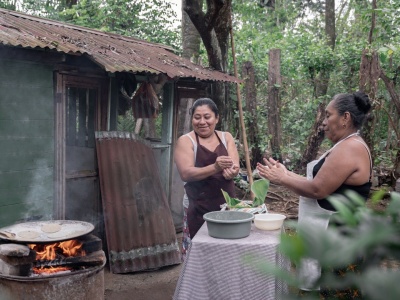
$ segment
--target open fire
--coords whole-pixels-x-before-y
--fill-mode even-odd
[[[94,225],[87,227],[85,222],[69,220],[51,220],[53,221],[33,222],[23,223],[0,229],[0,233],[10,234],[0,237],[0,299],[39,299],[48,300],[55,299],[66,300],[75,299],[79,300],[92,299],[104,300],[104,274],[103,270],[106,260],[101,239],[90,233]]]
[[[59,275],[79,271],[86,270],[93,267],[104,265],[106,259],[102,247],[102,241],[94,235],[88,234],[74,239],[48,243],[30,243],[24,244],[8,243],[0,244],[0,274],[33,277],[41,276]]]
[[[82,242],[75,239],[70,240],[48,244],[28,244],[28,247],[32,250],[36,252],[36,262],[34,267],[32,267],[32,274],[48,274],[62,272],[66,271],[70,271],[74,268],[66,266],[63,266],[63,262],[67,262],[65,259],[69,257],[81,257],[86,255]]]

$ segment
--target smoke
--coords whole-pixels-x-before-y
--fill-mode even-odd
[[[48,160],[43,158],[37,160],[35,164],[35,168],[32,172],[30,187],[25,199],[24,203],[28,210],[24,213],[23,217],[23,221],[44,220],[49,220],[52,218],[53,210],[53,200],[54,196],[53,179],[53,167],[48,167]]]

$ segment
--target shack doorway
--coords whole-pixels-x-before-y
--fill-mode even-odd
[[[89,222],[95,225],[95,234],[101,237],[103,232],[102,210],[100,194],[98,169],[95,145],[95,131],[107,129],[107,80],[99,78],[90,78],[61,74],[57,74],[56,109],[56,131],[55,135],[56,145],[56,159],[55,163],[56,175],[56,196],[55,215],[57,219],[78,220]]]

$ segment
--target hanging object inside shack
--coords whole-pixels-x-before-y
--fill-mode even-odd
[[[159,100],[157,95],[152,86],[150,82],[143,82],[138,89],[134,95],[132,99],[132,105],[133,115],[136,119],[141,118],[156,118],[158,114],[159,110]]]

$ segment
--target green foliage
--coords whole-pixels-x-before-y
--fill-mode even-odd
[[[316,258],[323,270],[319,281],[315,285],[330,289],[343,289],[350,286],[362,291],[363,299],[382,300],[382,291],[385,291],[385,299],[400,299],[400,289],[397,283],[400,279],[400,271],[398,267],[392,269],[384,268],[391,262],[399,263],[400,257],[400,194],[395,192],[390,193],[390,201],[388,207],[383,211],[368,208],[358,194],[348,192],[345,196],[333,196],[329,199],[337,209],[337,213],[333,217],[331,223],[342,224],[338,226],[331,225],[326,230],[311,225],[298,225],[292,224],[297,230],[297,234],[282,234],[279,251],[297,265],[303,257]],[[299,284],[298,279],[290,272],[285,272],[268,265],[260,268],[265,272],[276,276],[295,286]],[[345,272],[344,278],[333,276],[332,269],[343,269],[355,262],[357,262],[360,273]],[[381,199],[386,192],[380,192],[373,196],[377,199]],[[318,299],[316,295],[310,294],[306,299]],[[294,295],[289,295],[287,299],[296,299]]]
[[[241,204],[241,200],[237,199],[238,198],[230,197],[230,196],[227,192],[222,189],[221,190],[222,192],[226,202],[228,206],[228,207],[232,208],[243,207],[239,204]]]
[[[400,8],[400,2],[395,0],[379,1],[372,44],[368,45],[368,38],[371,25],[372,10],[370,1],[337,1],[336,18],[336,42],[334,50],[326,45],[324,10],[320,3],[313,1],[297,1],[285,0],[275,1],[275,9],[258,5],[258,1],[233,0],[233,26],[238,68],[246,61],[251,61],[256,70],[257,104],[257,121],[258,135],[256,145],[249,145],[264,150],[268,149],[270,137],[266,134],[268,125],[267,103],[268,95],[268,68],[269,60],[268,53],[271,48],[281,49],[281,67],[282,83],[280,87],[282,134],[282,155],[289,158],[293,161],[301,157],[316,116],[316,108],[321,101],[327,103],[336,93],[353,92],[359,89],[359,77],[361,56],[364,49],[378,49],[381,67],[397,87],[400,83],[399,69],[400,63],[400,32],[392,29],[400,27],[400,19],[397,15]],[[376,156],[375,161],[382,166],[389,167],[393,166],[397,138],[388,120],[397,120],[391,97],[380,80],[378,88],[378,105],[374,106],[376,119],[374,135]],[[317,99],[314,94],[319,72],[330,73],[327,97]],[[248,119],[254,116],[244,116]]]
[[[269,181],[265,179],[261,179],[254,181],[252,185],[251,186],[251,190],[255,196],[253,202],[251,203],[251,207],[257,207],[263,204],[264,204],[268,191],[269,187]],[[225,191],[221,189],[222,192],[228,207],[233,208],[240,208],[249,207],[249,205],[238,199],[233,197],[230,197],[228,193]]]
[[[251,186],[251,191],[252,191],[254,195],[253,206],[257,207],[258,206],[263,205],[268,192],[269,186],[269,181],[265,179],[258,179],[260,180],[255,180]]]
[[[135,118],[134,118],[131,110],[128,110],[125,115],[119,115],[117,121],[117,130],[119,131],[134,132],[135,128],[135,124],[136,122]]]
[[[0,2],[0,8],[2,8],[12,10],[16,10],[16,1],[14,0],[2,0],[4,1]]]
[[[400,19],[398,15],[400,8],[400,0],[377,1],[378,8],[374,12],[377,17],[371,45],[368,40],[372,19],[371,1],[360,0],[354,1],[336,1],[336,43],[333,50],[326,45],[326,39],[323,1],[276,0],[274,8],[259,5],[258,0],[233,0],[233,29],[238,70],[247,61],[251,61],[255,67],[257,96],[257,125],[258,134],[256,143],[248,146],[265,151],[269,147],[267,102],[268,96],[268,78],[269,50],[275,48],[281,49],[281,67],[282,83],[279,88],[281,102],[282,148],[282,156],[290,158],[294,164],[302,155],[316,115],[316,108],[320,102],[327,103],[336,93],[353,92],[359,89],[359,76],[361,56],[363,49],[378,50],[380,65],[395,87],[400,85],[400,31],[395,29],[400,28]],[[180,28],[173,25],[176,15],[170,4],[162,0],[35,0],[2,0],[0,7],[19,10],[27,13],[147,40],[172,46],[178,53],[180,50]],[[373,134],[376,165],[388,168],[393,166],[398,149],[396,143],[399,138],[391,126],[398,126],[398,112],[394,108],[391,97],[382,81],[379,81],[377,94],[374,103],[374,113],[376,120]],[[327,97],[317,98],[315,92],[319,72],[330,73]],[[238,113],[233,113],[235,119],[229,127],[233,133],[238,127]],[[202,44],[200,56],[206,61],[207,55]],[[235,92],[230,95],[233,108],[235,103]],[[252,120],[255,116],[249,116],[245,111],[245,118]]]

